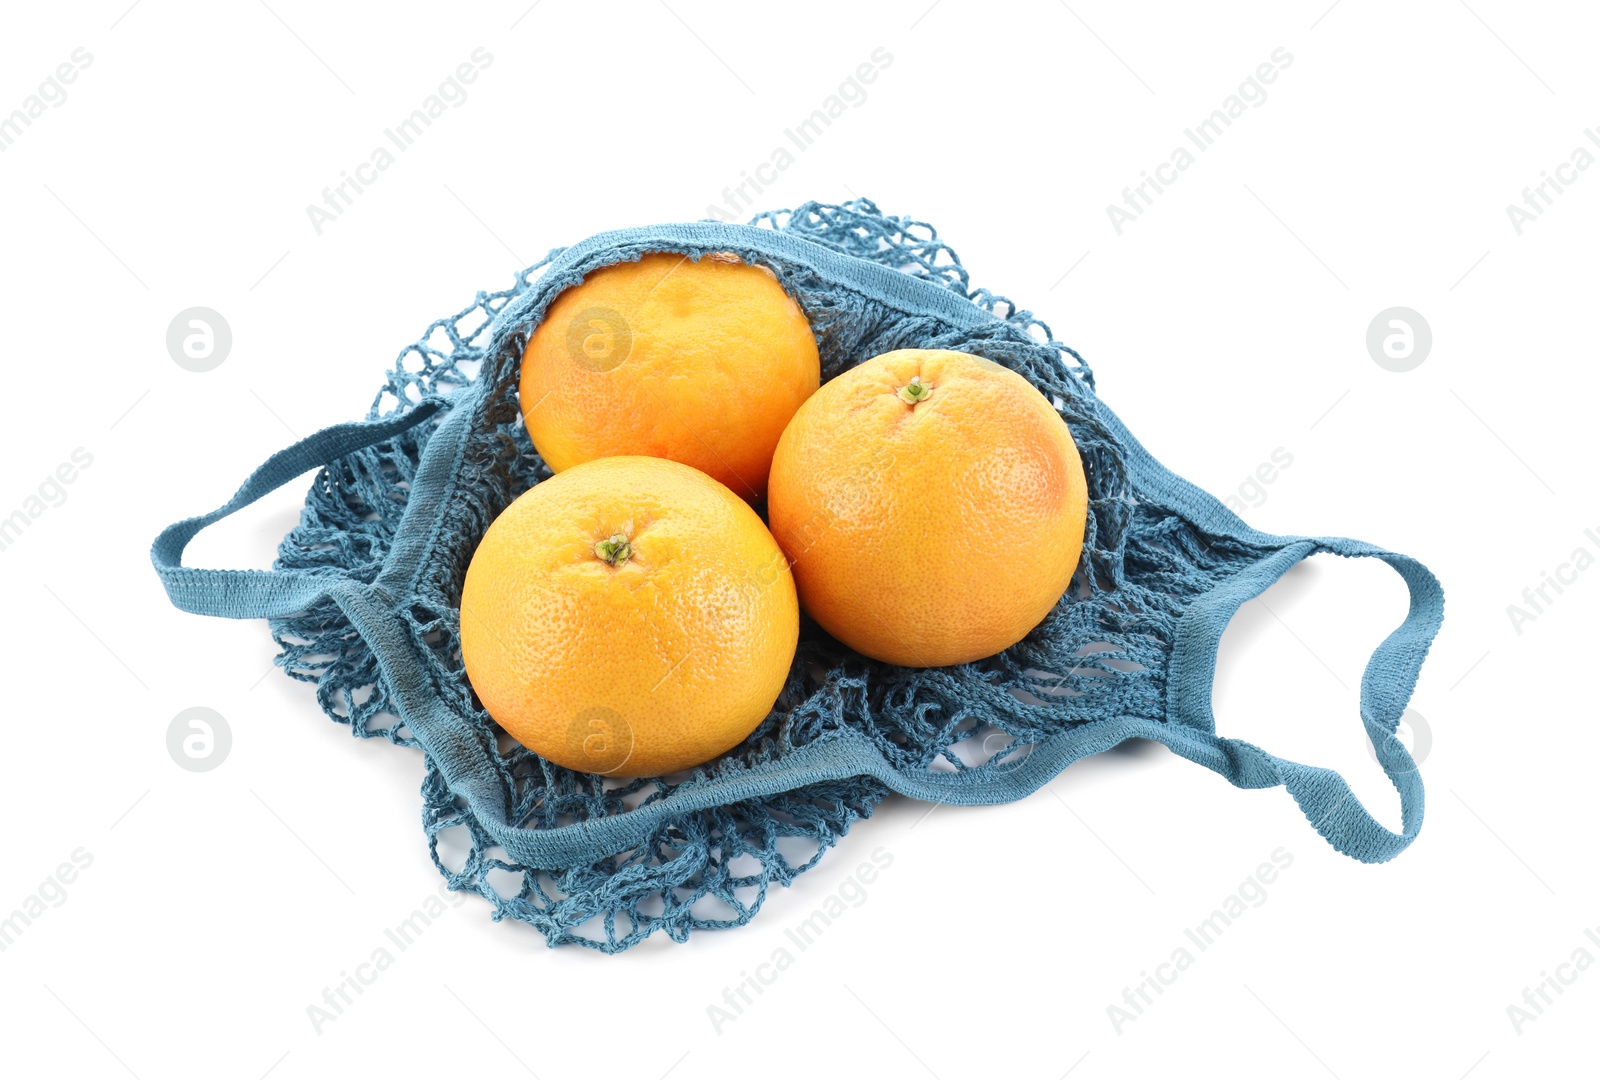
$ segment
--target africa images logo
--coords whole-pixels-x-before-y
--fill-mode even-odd
[[[1211,113],[1183,132],[1186,141],[1174,147],[1167,160],[1142,173],[1140,182],[1123,188],[1123,206],[1108,203],[1106,210],[1110,224],[1117,236],[1155,204],[1155,196],[1160,195],[1198,160],[1196,154],[1209,150],[1233,124],[1251,108],[1258,108],[1268,101],[1267,85],[1275,82],[1281,72],[1292,65],[1294,58],[1284,47],[1278,47]]]

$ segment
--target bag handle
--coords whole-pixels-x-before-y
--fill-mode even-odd
[[[1435,576],[1416,560],[1359,542],[1335,537],[1292,542],[1197,601],[1181,619],[1168,690],[1169,717],[1179,726],[1167,744],[1175,751],[1216,771],[1241,788],[1285,786],[1317,831],[1337,850],[1363,862],[1382,863],[1396,856],[1416,838],[1424,816],[1424,789],[1414,760],[1396,735],[1396,727],[1413,692],[1425,656],[1443,620],[1443,590]],[[1404,579],[1410,595],[1407,616],[1372,653],[1361,680],[1360,714],[1380,764],[1401,797],[1402,832],[1392,832],[1371,816],[1341,775],[1330,769],[1288,761],[1243,740],[1217,736],[1211,702],[1218,644],[1228,622],[1243,603],[1261,594],[1295,564],[1320,550],[1348,557],[1376,557],[1391,566]]]
[[[322,600],[345,579],[345,575],[298,570],[214,570],[185,567],[181,563],[184,548],[203,529],[249,505],[310,469],[323,467],[346,455],[384,441],[432,418],[451,403],[444,399],[430,396],[405,412],[391,417],[332,425],[272,455],[246,479],[235,495],[216,511],[172,524],[162,531],[151,547],[151,559],[173,605],[190,613],[231,618],[281,618],[303,611]]]

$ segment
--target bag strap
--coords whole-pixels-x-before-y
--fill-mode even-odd
[[[200,531],[252,503],[309,470],[323,467],[346,455],[385,441],[426,421],[451,404],[443,398],[428,397],[404,413],[379,419],[339,424],[324,429],[276,453],[252,473],[229,501],[213,512],[174,523],[161,532],[151,547],[151,560],[174,606],[195,614],[234,618],[280,618],[303,611],[324,599],[346,579],[344,575],[302,570],[214,570],[185,567],[181,564],[184,548]]]
[[[1424,816],[1424,789],[1414,760],[1396,735],[1396,727],[1413,692],[1424,659],[1443,619],[1443,591],[1437,579],[1418,561],[1365,543],[1337,538],[1321,538],[1292,542],[1196,601],[1181,619],[1168,689],[1170,738],[1163,739],[1174,751],[1215,770],[1242,788],[1285,786],[1313,826],[1336,850],[1366,863],[1384,863],[1401,852],[1417,837]],[[1401,796],[1402,832],[1394,833],[1376,821],[1337,771],[1282,759],[1246,741],[1216,735],[1211,701],[1218,646],[1227,623],[1244,602],[1259,595],[1298,562],[1320,550],[1348,557],[1375,557],[1393,567],[1406,583],[1410,600],[1406,618],[1372,653],[1361,680],[1360,715],[1384,771]]]

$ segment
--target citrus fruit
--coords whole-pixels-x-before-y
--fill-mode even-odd
[[[491,523],[469,563],[461,598],[460,644],[470,683],[490,715],[517,741],[548,760],[578,771],[620,776],[662,775],[705,762],[740,743],[770,711],[786,680],[798,640],[798,602],[786,559],[758,515],[728,488],[695,469],[665,459],[627,456],[594,460],[559,473],[523,494]]]
[[[1065,422],[1041,393],[1022,377],[990,361],[955,351],[900,350],[875,357],[831,380],[799,409],[778,443],[770,478],[769,513],[773,533],[790,558],[802,606],[826,631],[860,653],[897,665],[924,667],[963,663],[995,654],[1022,639],[1053,608],[1068,587],[1080,557],[1086,522],[1087,486],[1080,459]]]
[[[644,455],[668,458],[696,467],[752,502],[764,495],[774,446],[795,410],[820,384],[820,364],[816,342],[806,317],[770,272],[729,255],[708,255],[697,262],[679,254],[651,253],[637,261],[603,267],[557,297],[525,348],[520,380],[521,405],[532,442],[554,472],[606,455]]]

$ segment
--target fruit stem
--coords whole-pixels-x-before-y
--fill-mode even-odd
[[[617,534],[607,539],[596,542],[593,548],[594,552],[600,559],[613,566],[620,566],[630,558],[633,552],[631,546],[623,534]]]
[[[913,405],[924,400],[930,396],[933,388],[921,382],[920,376],[914,376],[908,384],[899,388],[896,395],[905,403]]]

